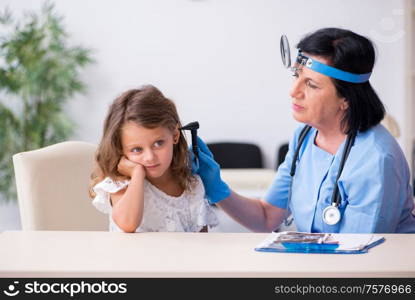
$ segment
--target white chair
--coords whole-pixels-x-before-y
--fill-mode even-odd
[[[88,195],[89,180],[92,169],[96,146],[90,143],[75,141],[67,141],[36,150],[14,154],[13,160],[22,228],[24,230],[65,230],[69,231],[88,230],[93,231],[108,230],[108,220],[107,216],[99,212],[93,207],[92,202]]]
[[[390,115],[386,113],[383,120],[382,119],[381,123],[391,134],[393,136],[396,138],[399,138],[400,136],[400,128],[396,120]]]

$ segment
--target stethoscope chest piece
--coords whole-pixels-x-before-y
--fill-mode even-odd
[[[340,220],[341,219],[341,215],[339,209],[334,205],[329,205],[331,206],[327,206],[323,211],[322,216],[324,222],[328,225],[333,225],[337,224]]]

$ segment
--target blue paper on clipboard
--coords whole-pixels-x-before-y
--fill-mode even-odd
[[[384,237],[372,234],[346,234],[324,233],[308,233],[292,231],[286,231],[284,232],[273,232],[255,248],[256,251],[269,252],[302,253],[338,254],[356,254],[367,253],[369,249],[385,241]]]

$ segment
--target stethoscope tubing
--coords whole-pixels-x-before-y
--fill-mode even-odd
[[[338,183],[340,177],[342,173],[344,166],[354,144],[356,136],[356,132],[352,132],[348,134],[344,150],[342,154],[341,162],[340,163],[338,172],[336,178],[335,187],[331,199],[331,205],[327,207],[334,207],[337,209],[340,205],[341,201],[341,197],[339,192]],[[289,203],[291,200],[291,190],[293,185],[294,177],[296,170],[297,162],[300,150],[305,138],[311,129],[313,127],[306,125],[300,133],[298,140],[298,144],[294,153],[290,172],[291,180],[289,198]],[[327,225],[328,223],[323,216],[323,220]],[[333,225],[337,222],[331,223],[329,225]]]

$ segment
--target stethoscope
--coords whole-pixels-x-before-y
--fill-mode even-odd
[[[336,179],[335,186],[331,199],[331,204],[324,208],[322,215],[323,222],[329,225],[334,225],[338,223],[341,219],[341,213],[339,209],[341,202],[341,197],[339,191],[338,185],[338,181],[341,175],[346,161],[353,145],[355,140],[356,134],[351,132],[347,137],[338,172]],[[294,154],[290,172],[291,179],[291,183],[289,197],[289,203],[291,203],[291,192],[295,174],[296,170],[297,161],[301,147],[303,143],[305,138],[309,132],[312,126],[306,125],[302,130],[299,136],[298,140],[298,144]]]

